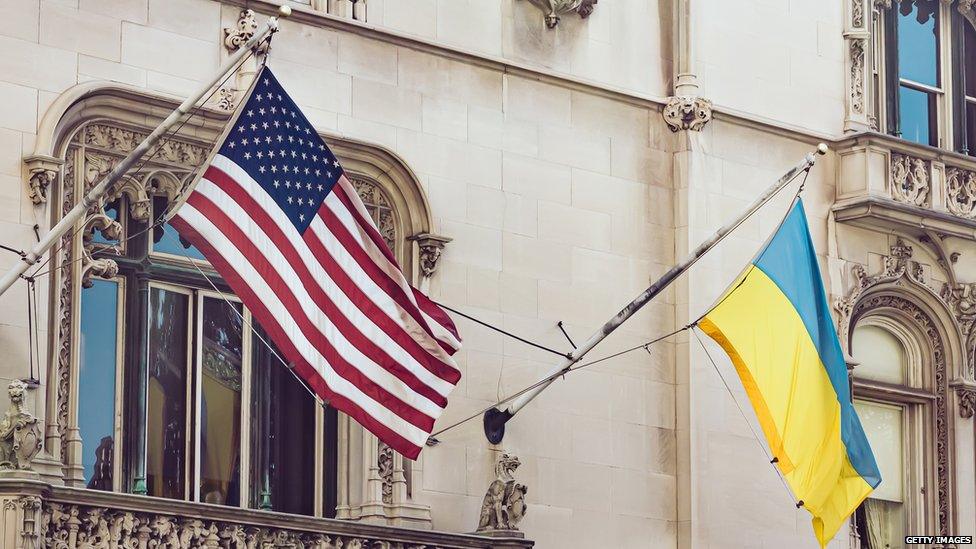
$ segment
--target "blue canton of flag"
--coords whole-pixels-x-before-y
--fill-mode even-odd
[[[321,204],[344,173],[338,161],[301,111],[287,94],[270,70],[264,71],[247,102],[242,106],[240,116],[219,152],[245,170],[269,194],[288,216],[300,233],[304,233]]]

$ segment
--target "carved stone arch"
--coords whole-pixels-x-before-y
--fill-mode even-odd
[[[401,266],[408,278],[414,285],[421,286],[434,274],[443,246],[452,239],[435,234],[432,210],[423,187],[415,174],[399,156],[384,147],[356,140],[339,138],[324,134],[333,150],[342,161],[343,168],[367,204],[370,200],[369,193],[378,193],[374,200],[380,198],[388,201],[391,207],[394,227],[397,232],[394,249],[395,255],[403,262]],[[381,233],[388,228],[379,222]]]
[[[918,345],[922,362],[922,384],[934,393],[934,420],[936,503],[936,515],[938,530],[941,535],[948,535],[952,528],[953,491],[952,487],[953,431],[950,411],[950,368],[966,361],[966,354],[961,343],[963,338],[949,305],[941,296],[925,283],[921,266],[912,259],[912,247],[899,238],[886,259],[881,272],[869,276],[862,265],[854,265],[851,270],[853,284],[847,295],[834,304],[839,317],[839,334],[845,351],[849,353],[852,333],[858,322],[869,316],[883,316],[900,324],[905,331],[895,337],[909,333]]]

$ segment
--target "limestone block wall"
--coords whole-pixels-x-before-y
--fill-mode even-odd
[[[696,66],[703,88],[718,107],[827,135],[840,135],[843,129],[844,103],[845,45],[843,35],[844,2],[813,2],[806,0],[749,0],[741,2],[729,2],[721,0],[702,0],[695,3],[694,13]]]

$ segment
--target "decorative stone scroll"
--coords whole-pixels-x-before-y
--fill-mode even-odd
[[[514,478],[514,472],[521,465],[519,457],[505,453],[500,458],[496,465],[496,478],[490,485],[484,498],[479,520],[477,532],[503,532],[507,533],[518,532],[518,525],[526,514],[527,508],[524,498],[528,488],[524,485],[516,482]]]
[[[48,156],[38,155],[33,155],[24,159],[28,173],[28,193],[29,197],[35,205],[41,204],[47,202],[48,191],[52,184],[56,182],[59,174],[60,169],[64,162],[62,159]]]
[[[898,153],[892,152],[890,163],[890,180],[892,197],[897,201],[917,206],[928,206],[931,192],[930,177],[930,164],[926,160]]]
[[[946,207],[953,214],[961,217],[970,218],[976,217],[976,172],[950,167],[946,171]]]
[[[662,112],[664,120],[673,133],[682,130],[701,131],[712,118],[712,102],[705,98],[690,96],[671,96]]]
[[[857,38],[849,39],[849,53],[851,60],[851,88],[850,92],[851,108],[856,114],[863,114],[865,109],[865,51],[867,43],[866,39]],[[860,0],[855,0],[855,5],[860,5]]]
[[[235,27],[224,27],[224,45],[229,51],[233,52],[237,50],[253,37],[258,27],[254,11],[250,9],[241,10]]]
[[[24,409],[24,397],[27,386],[23,381],[15,380],[8,385],[8,394],[11,404],[0,423],[0,470],[30,470],[33,459],[41,449],[43,438],[37,417]]]
[[[534,5],[544,12],[546,26],[550,29],[556,28],[560,20],[560,16],[575,12],[583,19],[588,18],[594,10],[598,0],[528,0]]]

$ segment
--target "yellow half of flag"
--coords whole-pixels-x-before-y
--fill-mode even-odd
[[[775,235],[723,299],[699,323],[700,328],[726,350],[743,384],[777,465],[798,500],[813,516],[814,533],[824,548],[849,516],[881,481],[878,467],[851,401],[846,363],[832,322],[802,202],[798,201]]]

